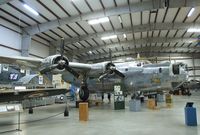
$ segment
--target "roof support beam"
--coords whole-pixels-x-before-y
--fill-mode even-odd
[[[120,51],[112,53],[112,57],[113,56],[117,55],[115,56],[121,55],[128,54],[145,53],[149,55],[151,54],[156,55],[156,53],[189,53],[187,52],[189,49],[191,53],[192,51],[192,53],[198,49],[194,47],[193,48],[181,47],[182,48],[168,47],[160,47],[156,46],[158,47],[149,47],[141,48],[143,47],[131,49],[123,51]],[[107,53],[101,53],[103,54],[96,55],[92,55],[88,57],[89,56],[83,57],[82,58],[82,59],[87,61],[92,60],[98,59],[100,58],[109,57],[109,54]],[[200,52],[200,48],[198,52],[197,50],[197,53]]]
[[[154,30],[173,30],[171,29],[180,30],[186,30],[191,27],[200,28],[200,23],[152,23],[150,24],[138,25],[131,27],[122,29],[118,29],[114,31],[113,30],[111,31],[102,32],[86,35],[81,36],[72,38],[69,38],[65,39],[65,45],[70,44],[84,40],[88,40],[92,38],[99,38],[110,35],[115,35],[113,34],[120,35],[132,33],[142,32]],[[51,44],[58,44],[56,43],[60,41],[52,41]]]
[[[53,29],[66,24],[73,23],[80,21],[85,21],[97,18],[99,18],[107,16],[114,16],[122,14],[126,14],[135,12],[148,11],[156,9],[158,9],[166,7],[172,8],[187,7],[200,6],[200,1],[198,0],[168,0],[168,2],[164,2],[167,0],[148,0],[150,1],[145,1],[132,4],[131,4],[127,6],[120,6],[103,10],[87,13],[80,15],[69,17],[53,20],[53,21],[35,25],[34,26],[30,26],[23,29],[26,32],[30,35],[34,35],[43,32],[50,30],[48,29]]]
[[[7,3],[13,0],[0,0],[0,5],[6,4]]]
[[[142,44],[146,45],[144,44],[157,43],[177,43],[175,42],[184,43],[188,43],[195,42],[198,40],[195,38],[161,38],[155,37],[157,38],[147,38],[134,40],[122,42],[113,44],[109,44],[98,46],[91,47],[87,48],[84,48],[77,50],[70,51],[70,53],[75,54],[87,53],[88,51],[92,51],[101,49],[105,48],[103,49],[109,49],[109,48],[111,49],[117,47],[122,47],[120,46],[127,47],[141,46],[141,44]]]

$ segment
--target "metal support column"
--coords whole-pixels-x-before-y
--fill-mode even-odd
[[[29,48],[31,44],[31,36],[27,34],[23,33],[22,38],[21,52],[21,55],[27,57],[29,56]]]

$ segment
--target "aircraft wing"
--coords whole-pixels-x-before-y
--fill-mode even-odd
[[[0,55],[0,63],[9,64],[16,64],[23,67],[29,67],[34,68],[39,67],[42,61],[42,59],[36,58],[27,57],[17,56],[4,56]]]
[[[3,102],[16,101],[20,101],[25,99],[29,99],[41,97],[45,97],[52,96],[56,95],[65,94],[70,91],[70,90],[62,88],[46,88],[42,89],[33,89],[21,90],[15,91],[17,90],[4,90],[6,91],[2,90],[2,92],[0,89],[0,103]]]
[[[83,70],[91,70],[92,66],[91,64],[87,64],[75,62],[69,62],[69,66],[74,69]]]

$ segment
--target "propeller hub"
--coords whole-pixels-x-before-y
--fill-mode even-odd
[[[116,70],[116,67],[114,66],[110,66],[110,70]]]
[[[59,65],[64,66],[66,63],[66,61],[64,60],[60,60],[58,63]]]

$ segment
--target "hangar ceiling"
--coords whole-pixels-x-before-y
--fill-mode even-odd
[[[185,56],[199,55],[200,51],[200,47],[198,44],[198,39],[199,33],[190,32],[186,31],[190,28],[200,27],[200,0],[3,0],[0,6],[0,14],[3,19],[17,26],[21,27],[23,31],[31,35],[33,40],[44,40],[50,43],[50,46],[55,46],[59,47],[59,42],[63,36],[65,39],[65,50],[66,54],[74,56],[81,61],[102,61],[109,58],[109,49],[111,49],[113,57],[118,57],[129,56],[136,57],[136,53],[140,53],[142,57],[171,56],[169,55],[178,56]],[[102,18],[107,16],[110,21],[93,25],[88,24],[88,21],[94,19]],[[35,16],[23,7],[25,3],[37,11],[39,15]],[[103,36],[117,35],[117,37],[112,39],[104,40],[101,39]],[[187,16],[193,7],[196,8],[190,17]]]

